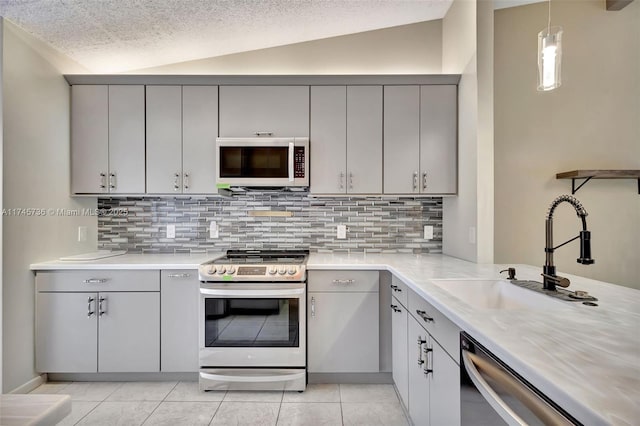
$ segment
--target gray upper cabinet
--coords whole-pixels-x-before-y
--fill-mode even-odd
[[[347,193],[378,194],[382,192],[382,113],[383,109],[382,98],[382,86],[347,86]]]
[[[147,86],[146,126],[147,130],[146,162],[147,168],[147,193],[156,194],[181,193],[215,193],[215,140],[218,130],[218,86]]]
[[[145,177],[144,173],[145,155],[145,103],[144,86],[72,86],[72,130],[71,134],[72,180],[71,186],[73,194],[130,193],[145,193]]]
[[[434,85],[430,86],[421,86],[420,101],[420,148],[421,192],[425,194],[455,194],[457,190],[457,87],[453,85]]]
[[[315,193],[345,193],[347,152],[346,147],[346,128],[347,124],[346,105],[346,86],[311,86],[310,129],[310,139],[311,143],[310,156],[310,192]]]
[[[147,193],[168,193],[181,192],[182,186],[182,86],[146,86],[146,120],[147,142],[146,146],[147,188]]]
[[[384,91],[384,193],[400,193],[415,194],[420,192],[420,183],[419,179],[420,167],[420,86],[385,86]]]
[[[311,172],[310,191],[315,194],[380,194],[382,190],[382,86],[312,86],[311,91]]]
[[[309,137],[309,86],[220,86],[220,116],[219,136],[224,137],[249,137],[261,135],[277,137]]]

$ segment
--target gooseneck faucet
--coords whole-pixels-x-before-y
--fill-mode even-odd
[[[568,195],[562,195],[553,200],[548,211],[545,224],[546,234],[545,249],[546,257],[545,264],[543,268],[543,288],[547,290],[556,291],[556,285],[564,287],[568,287],[570,283],[567,278],[557,276],[555,266],[553,260],[553,254],[556,249],[580,238],[580,256],[576,262],[586,265],[593,264],[594,260],[591,257],[590,232],[587,230],[586,219],[587,213],[583,206],[575,197]],[[567,202],[575,208],[576,212],[582,223],[582,229],[579,235],[553,248],[553,215],[557,206],[563,202]]]

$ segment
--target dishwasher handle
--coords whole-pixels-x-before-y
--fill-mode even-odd
[[[562,426],[573,425],[567,419],[536,395],[533,391],[491,362],[463,348],[461,355],[466,371],[476,387],[485,399],[508,425],[527,426],[526,422],[512,410],[509,406],[484,379],[478,370],[482,370],[486,375],[503,386],[509,393],[515,397],[544,423]]]

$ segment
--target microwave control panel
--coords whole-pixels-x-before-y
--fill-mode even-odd
[[[294,147],[294,174],[295,178],[305,178],[305,147]]]

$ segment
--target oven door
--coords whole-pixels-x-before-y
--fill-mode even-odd
[[[308,138],[217,138],[216,143],[216,182],[219,187],[226,185],[233,186],[303,187],[309,186],[309,143]]]
[[[306,367],[306,300],[304,283],[258,283],[208,284],[202,283],[200,289],[199,328],[199,359],[201,368],[234,367],[264,367],[275,368]]]

